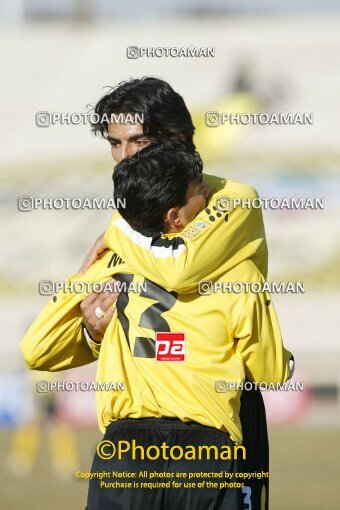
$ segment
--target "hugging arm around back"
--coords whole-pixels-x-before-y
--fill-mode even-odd
[[[195,291],[200,280],[205,279],[214,279],[243,261],[248,259],[253,261],[260,272],[266,277],[268,264],[268,255],[261,207],[255,208],[251,206],[252,201],[258,197],[256,191],[250,186],[232,181],[227,181],[224,186],[211,195],[207,207],[180,233],[169,239],[163,236],[149,237],[135,231],[116,210],[104,237],[106,245],[127,262],[133,271],[144,276],[169,291],[188,293]],[[237,200],[245,204],[223,209],[227,198],[232,205]]]

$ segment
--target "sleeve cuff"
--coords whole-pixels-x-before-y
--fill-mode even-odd
[[[94,354],[98,355],[100,348],[101,344],[101,340],[100,342],[96,341],[93,339],[92,338],[86,328],[86,327],[84,323],[82,323],[82,327],[83,333],[87,343],[91,350]]]
[[[289,375],[288,380],[291,379],[294,373],[295,369],[295,360],[293,355],[291,355],[289,361]]]

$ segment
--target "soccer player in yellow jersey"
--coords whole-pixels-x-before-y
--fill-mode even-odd
[[[22,343],[22,349],[30,368],[56,370],[84,364],[99,356],[98,381],[124,381],[125,391],[98,392],[97,396],[99,420],[107,441],[125,440],[127,444],[134,440],[146,447],[161,444],[161,438],[170,446],[205,445],[216,448],[232,447],[232,440],[241,442],[241,431],[239,419],[240,389],[230,389],[225,385],[244,382],[245,375],[256,381],[281,382],[288,378],[290,353],[284,350],[274,310],[267,294],[223,294],[219,286],[216,293],[200,295],[197,291],[189,294],[170,292],[134,272],[122,259],[111,253],[102,256],[84,276],[84,280],[106,280],[114,273],[125,286],[117,301],[118,316],[114,316],[100,345],[90,341],[91,351],[82,341],[81,318],[76,305],[84,297],[60,292],[49,304],[28,332]],[[174,252],[184,244],[173,235],[185,228],[184,235],[193,228],[206,203],[201,180],[202,165],[197,154],[192,154],[178,146],[166,147],[152,147],[118,165],[114,176],[115,194],[127,200],[127,208],[120,211],[135,228],[135,233],[144,238],[160,231],[166,232],[164,236],[154,236],[158,253]],[[129,490],[119,487],[113,491],[107,477],[103,482],[94,478],[90,484],[88,509],[135,508],[148,505],[152,508],[164,508],[167,501],[177,508],[232,508],[243,508],[239,500],[240,492],[226,487],[206,487],[203,492],[192,486],[181,490],[172,485],[164,490]],[[236,475],[238,464],[237,459],[226,462],[214,458],[207,460],[153,462],[149,459],[138,459],[138,471],[163,470],[174,476],[174,472],[222,472]],[[224,270],[216,279],[219,284],[237,281],[263,281],[263,277],[250,257],[252,252],[240,254],[237,262]],[[109,463],[96,455],[92,472],[132,469],[133,464],[127,460],[121,463],[114,459]],[[138,282],[145,286],[140,292],[128,292],[127,285]],[[225,228],[228,211],[224,210],[222,224]],[[154,476],[162,484],[160,475]],[[80,278],[77,274],[70,282]]]

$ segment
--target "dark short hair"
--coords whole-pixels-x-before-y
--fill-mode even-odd
[[[173,207],[183,207],[187,201],[187,194],[190,182],[197,180],[201,182],[202,176],[203,164],[199,154],[186,144],[170,141],[152,144],[130,158],[123,159],[115,168],[113,173],[114,191],[114,200],[121,215],[134,229],[145,234],[152,234],[157,232],[166,231],[167,227],[165,217],[168,210]],[[124,201],[125,208],[119,205]]]
[[[94,111],[97,122],[91,123],[92,131],[96,134],[101,134],[104,138],[107,134],[108,126],[107,120],[113,114],[137,114],[143,117],[143,130],[144,134],[156,140],[183,137],[185,142],[193,145],[194,128],[190,114],[181,95],[174,91],[172,87],[165,81],[154,77],[144,77],[140,79],[134,79],[120,83],[101,98],[94,107]]]

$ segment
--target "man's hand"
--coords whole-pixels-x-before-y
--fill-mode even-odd
[[[104,243],[104,235],[103,233],[100,237],[99,236],[91,249],[87,255],[78,272],[81,273],[85,273],[88,268],[95,262],[99,255],[100,254],[107,249],[106,245]]]
[[[80,305],[81,312],[83,317],[83,321],[88,332],[92,339],[97,342],[101,342],[107,327],[111,320],[116,309],[116,307],[112,306],[116,301],[119,295],[119,292],[114,292],[107,291],[100,293],[92,293],[83,300]],[[105,314],[103,318],[98,318],[95,311],[99,307]],[[113,283],[116,288],[120,282],[113,279],[109,281]]]

